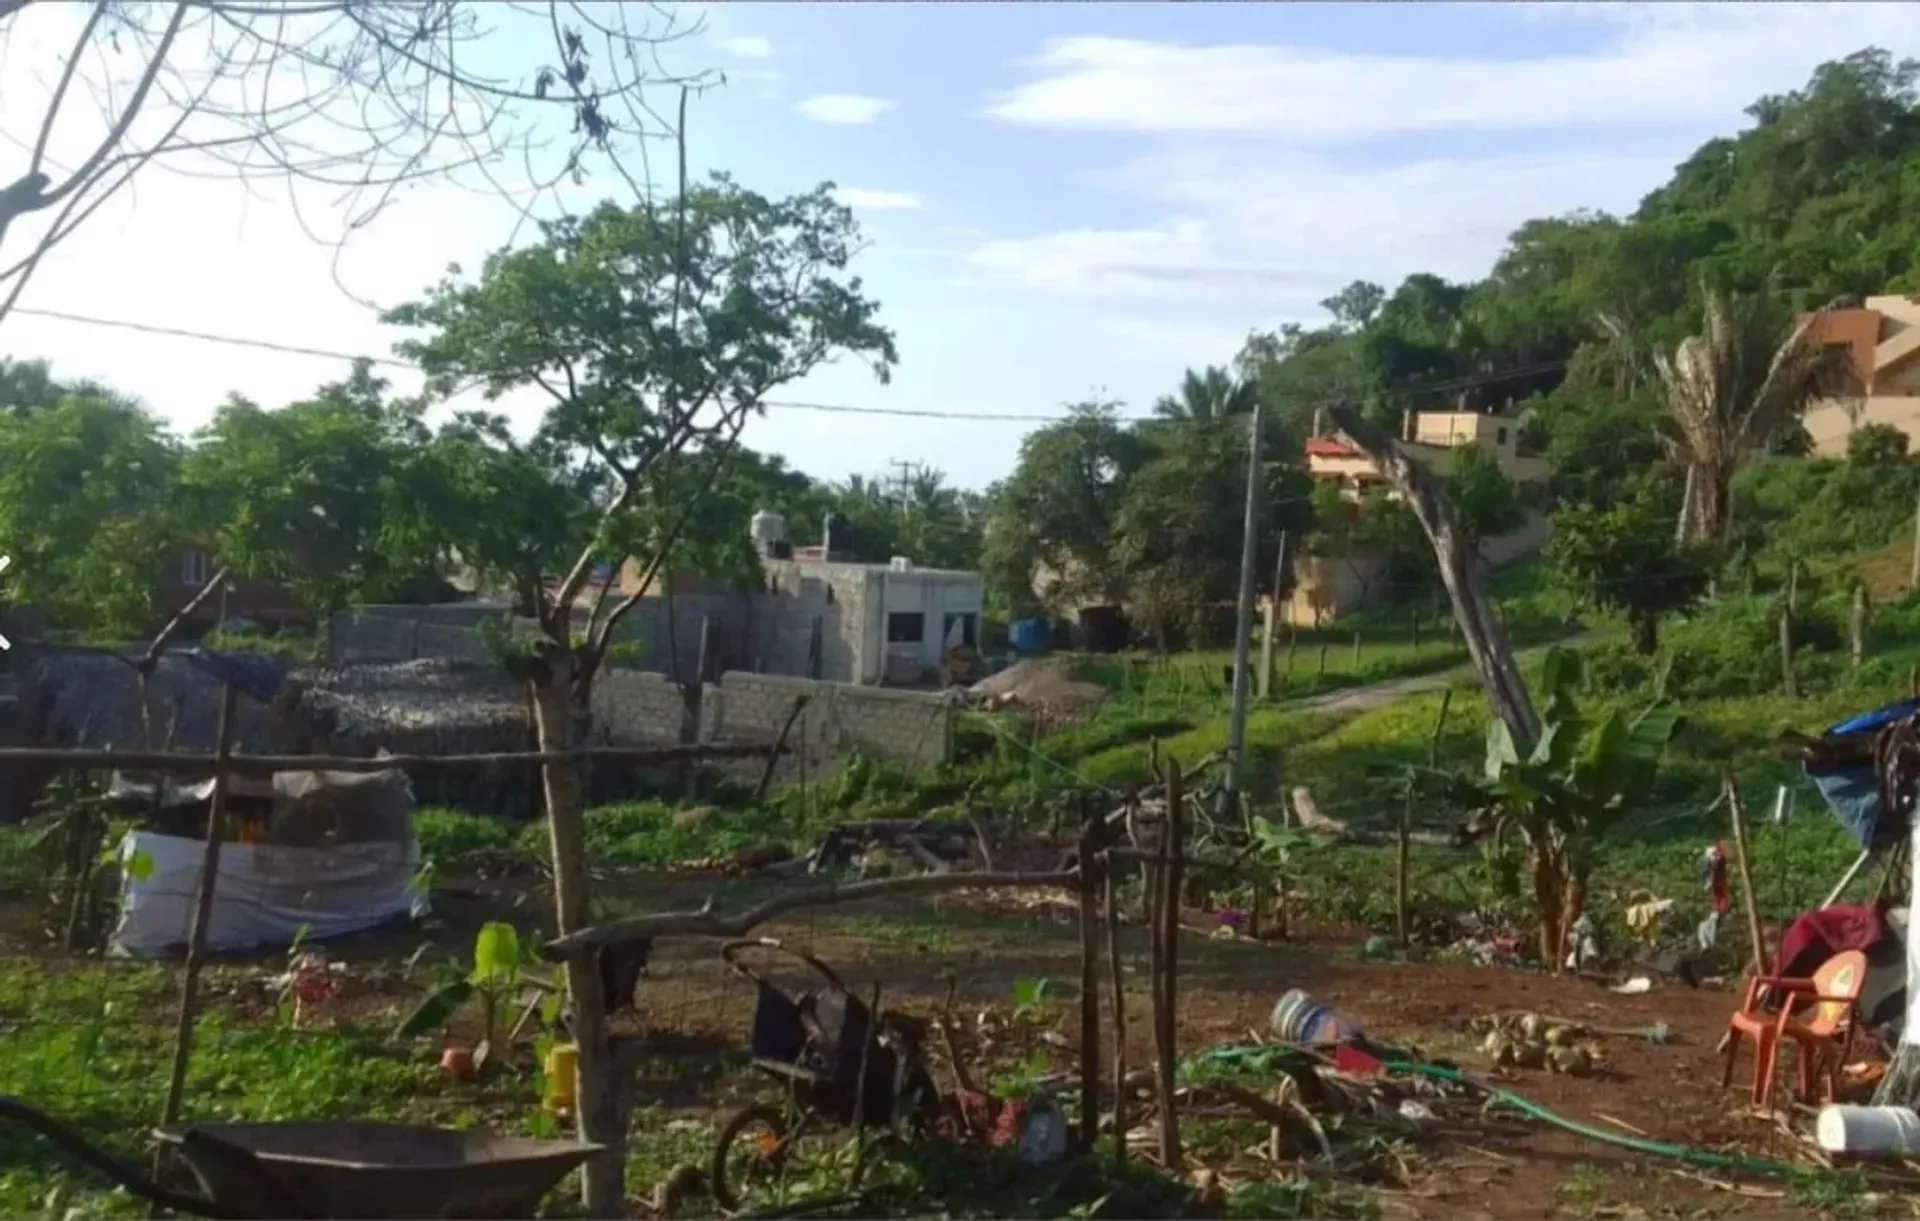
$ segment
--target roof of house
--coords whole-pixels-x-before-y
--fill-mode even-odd
[[[1308,456],[1354,458],[1365,457],[1358,449],[1336,437],[1324,436],[1307,439],[1305,450]]]

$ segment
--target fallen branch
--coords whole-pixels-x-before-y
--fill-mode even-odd
[[[609,921],[544,943],[539,953],[552,962],[586,948],[668,936],[746,937],[756,928],[790,911],[899,895],[985,887],[1064,887],[1078,884],[1078,870],[1044,872],[966,873],[932,874],[826,886],[779,895],[733,915],[713,913],[711,897],[700,911],[651,913]]]
[[[1292,804],[1299,830],[1355,844],[1396,845],[1399,841],[1399,831],[1372,831],[1360,829],[1320,812],[1309,790],[1303,786],[1292,789]],[[1451,834],[1409,831],[1406,842],[1427,847],[1455,848],[1460,846],[1458,839]]]
[[[376,758],[311,755],[228,755],[222,765],[231,774],[266,775],[283,772],[326,771],[368,774],[399,768],[471,767],[558,762],[582,759],[613,761],[641,765],[710,759],[763,757],[774,748],[768,743],[729,743],[637,748],[591,747],[562,752],[513,752],[436,755],[392,755]],[[0,748],[0,767],[10,764],[41,766],[64,770],[119,770],[176,774],[214,771],[215,756],[211,753],[43,748]]]

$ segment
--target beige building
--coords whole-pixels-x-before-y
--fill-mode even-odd
[[[1413,459],[1442,475],[1449,473],[1456,450],[1470,444],[1489,454],[1509,479],[1518,484],[1543,482],[1552,470],[1544,459],[1519,453],[1519,422],[1515,417],[1463,411],[1410,412],[1399,447]],[[1385,483],[1384,477],[1372,461],[1339,434],[1312,437],[1306,445],[1308,475],[1316,480],[1336,481],[1355,494],[1366,485]]]
[[[1920,297],[1889,295],[1869,297],[1861,307],[1829,310],[1815,318],[1810,334],[1817,342],[1847,351],[1850,377],[1839,393],[1810,407],[1802,420],[1820,456],[1844,455],[1851,432],[1862,424],[1884,424],[1897,428],[1912,440],[1920,441],[1920,358]]]

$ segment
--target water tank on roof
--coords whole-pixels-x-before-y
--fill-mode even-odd
[[[855,550],[854,533],[851,521],[839,514],[828,512],[824,517],[822,529],[822,558],[830,561],[851,559]]]
[[[895,572],[908,572],[912,570],[912,563],[910,557],[896,555],[891,557],[890,564],[891,570]]]
[[[786,541],[786,523],[783,515],[773,511],[763,509],[754,514],[750,522],[750,536],[758,552],[763,555],[773,555],[777,549],[777,545]]]

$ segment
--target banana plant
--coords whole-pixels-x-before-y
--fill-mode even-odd
[[[1538,743],[1523,759],[1504,723],[1496,718],[1488,728],[1483,776],[1469,782],[1496,836],[1517,835],[1524,847],[1533,876],[1541,953],[1551,970],[1558,971],[1565,960],[1570,930],[1583,913],[1596,843],[1627,810],[1646,797],[1667,748],[1684,721],[1675,706],[1661,699],[1632,716],[1617,708],[1596,721],[1580,712],[1572,695],[1582,673],[1577,653],[1553,648],[1544,659],[1542,686],[1547,696]]]
[[[481,1009],[483,1037],[473,1054],[475,1070],[482,1068],[497,1043],[502,1007],[532,992],[548,1026],[558,1021],[564,994],[552,979],[529,969],[531,964],[512,925],[498,921],[485,923],[476,935],[472,970],[449,978],[427,995],[394,1033],[397,1039],[409,1039],[446,1027],[467,1004],[477,1000]]]

